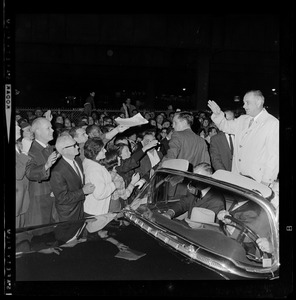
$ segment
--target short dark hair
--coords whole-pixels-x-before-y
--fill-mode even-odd
[[[84,156],[89,159],[96,161],[96,158],[99,152],[104,148],[104,144],[101,138],[97,137],[93,137],[95,138],[90,138],[85,142],[84,147]]]
[[[77,130],[81,128],[82,127],[74,126],[76,127],[72,127],[69,131],[69,134],[73,137],[71,138],[75,138],[77,134],[76,133]]]
[[[119,153],[118,148],[110,148],[105,154],[106,157],[105,158],[102,162],[102,163],[106,168],[108,171],[112,171],[113,167],[118,165],[118,159]]]
[[[175,113],[175,117],[176,115],[179,119],[184,120],[186,120],[188,124],[189,125],[191,126],[192,125],[194,121],[194,117],[192,113],[188,111],[183,111]]]
[[[197,169],[198,170],[202,169],[207,173],[210,175],[213,174],[213,170],[212,166],[209,163],[203,162],[198,164],[194,167],[194,171],[195,173]]]

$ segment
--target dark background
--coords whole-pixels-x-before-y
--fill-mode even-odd
[[[173,104],[174,108],[189,109],[207,109],[207,99],[215,100],[223,107],[237,108],[242,105],[242,97],[249,89],[261,89],[266,99],[266,105],[271,113],[278,115],[279,107],[279,94],[281,74],[280,63],[281,56],[280,49],[283,15],[272,13],[245,14],[235,13],[208,14],[110,13],[28,13],[16,12],[15,17],[15,86],[21,92],[16,98],[17,107],[82,107],[83,102],[92,89],[97,93],[95,98],[98,108],[106,108],[119,109],[123,100],[127,97],[142,101],[147,108],[159,109],[166,108],[168,104]],[[70,102],[65,101],[66,96],[75,96]],[[234,102],[234,96],[240,96],[240,102]]]

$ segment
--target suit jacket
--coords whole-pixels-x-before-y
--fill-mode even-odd
[[[265,181],[263,182],[271,183],[277,179],[279,168],[279,120],[264,110],[258,115],[258,119],[254,121],[251,127],[248,126],[252,116],[247,115],[243,115],[233,120],[226,120],[222,111],[219,115],[212,114],[211,118],[215,123],[219,129],[227,133],[231,133],[235,135],[234,146],[234,152],[232,166],[232,172],[235,172],[250,176],[258,182]]]
[[[24,227],[24,225],[23,221],[21,217],[28,209],[30,201],[29,192],[29,182],[26,176],[25,177],[26,169],[26,165],[30,158],[29,156],[22,153],[18,153],[16,150],[16,218],[16,228]]]
[[[219,191],[212,188],[206,193],[205,197],[200,198],[188,192],[186,196],[181,197],[180,201],[176,202],[172,207],[171,209],[175,211],[175,217],[179,216],[188,211],[188,218],[190,218],[193,207],[200,207],[204,208],[209,209],[215,212],[216,217],[218,213],[218,212],[225,209],[225,199],[223,195]]]
[[[160,150],[164,156],[166,155],[169,148],[169,140],[166,138],[164,138],[160,140]]]
[[[220,131],[219,133],[211,137],[210,147],[209,149],[211,160],[212,165],[215,171],[220,169],[224,170],[231,171],[232,163],[232,156],[229,144],[226,136],[224,132]]]
[[[138,168],[134,171],[137,172],[140,174],[141,178],[143,178],[147,181],[149,181],[150,177],[150,170],[152,169],[152,165],[148,155],[147,152],[140,161],[140,165],[139,168]],[[163,157],[163,155],[161,151],[156,151],[157,155],[158,154],[160,160],[160,162]],[[153,167],[153,169],[157,168],[158,164],[157,165]]]
[[[61,221],[74,221],[82,219],[84,211],[83,209],[83,205],[85,198],[82,188],[83,187],[83,183],[80,177],[68,162],[62,157],[56,164],[53,168],[51,173],[50,182],[55,198],[55,204],[57,212]],[[77,156],[75,160],[79,166],[82,173],[83,173],[82,160]]]
[[[56,213],[54,202],[55,202],[54,196],[51,196],[52,189],[49,181],[50,177],[51,167],[45,172],[45,165],[49,156],[53,151],[53,146],[49,146],[49,149],[44,148],[37,142],[33,140],[29,153],[28,153],[31,158],[27,165],[26,171],[26,175],[29,180],[29,186],[30,204],[27,212],[26,219],[26,226],[36,225],[47,224],[59,221],[58,217]]]
[[[194,168],[198,164],[202,162],[211,163],[207,145],[204,139],[196,134],[189,128],[182,131],[174,131],[171,138],[169,142],[169,148],[166,155],[164,156],[163,161],[169,159],[185,159],[189,161]]]
[[[121,160],[121,162],[120,166],[117,166],[116,169],[117,173],[124,179],[126,187],[127,186],[128,186],[131,181],[131,178],[134,173],[135,173],[135,169],[139,167],[140,165],[140,161],[145,154],[142,149],[138,149],[135,153],[132,153],[130,158],[127,158],[123,160]]]

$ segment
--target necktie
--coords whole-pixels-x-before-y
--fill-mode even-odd
[[[52,147],[49,145],[47,145],[43,150],[43,151],[48,159],[48,157],[49,157],[52,152]]]
[[[249,128],[250,128],[254,121],[254,118],[252,118],[249,123],[248,129]]]
[[[229,136],[230,148],[232,156],[233,154],[233,150],[234,150],[232,137],[230,133],[228,136]]]
[[[82,180],[78,167],[76,162],[74,161],[76,160],[73,160],[73,164],[78,175],[81,180],[82,182]]]

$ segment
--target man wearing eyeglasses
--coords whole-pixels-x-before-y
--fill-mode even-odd
[[[76,221],[82,219],[84,215],[83,205],[86,195],[91,194],[96,187],[91,183],[84,184],[84,178],[82,162],[78,156],[79,154],[79,145],[72,137],[67,135],[58,137],[55,145],[57,150],[62,156],[53,169],[51,174],[50,183],[56,200],[55,204],[60,221]]]

